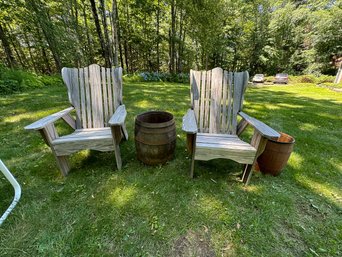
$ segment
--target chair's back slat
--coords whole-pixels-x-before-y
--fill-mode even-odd
[[[224,71],[223,77],[222,92],[222,102],[221,106],[222,110],[222,123],[221,128],[223,132],[226,131],[227,131],[228,125],[227,119],[228,109],[227,101],[228,93],[228,76],[227,71]]]
[[[221,104],[222,88],[223,74],[223,70],[220,68],[216,68],[212,70],[211,92],[210,103],[210,118],[209,129],[209,133],[219,133],[220,129],[221,111]]]
[[[194,107],[195,115],[197,120],[199,117],[199,108],[200,94],[201,76],[201,72],[192,70],[190,72],[191,82],[192,80],[191,89],[191,93],[192,91],[191,98],[192,104]]]
[[[201,116],[204,116],[204,124],[202,132],[206,132],[205,133],[209,132],[209,122],[210,104],[211,85],[211,75],[212,71],[210,70],[206,72],[206,85],[205,100],[205,104],[204,113],[201,114]]]
[[[122,79],[118,79],[121,78],[122,78],[122,69],[115,69],[111,72],[113,73],[114,89],[114,94],[115,102],[114,100],[115,105],[115,109],[121,104],[122,100]]]
[[[102,97],[101,82],[100,71],[100,67],[97,65],[90,65],[89,68],[89,80],[91,91],[91,98],[92,106],[91,111],[92,109],[93,128],[99,128],[104,126],[103,123],[103,116]]]
[[[237,114],[242,109],[243,97],[248,81],[248,72],[227,72],[220,68],[216,68],[212,70],[199,72],[191,70],[190,74],[191,88],[191,96],[192,104],[198,124],[199,131],[206,133],[221,133],[236,134],[237,122]]]
[[[68,89],[68,94],[69,102],[75,107],[77,116],[76,119],[76,126],[80,126],[80,99],[80,94],[78,84],[79,84],[78,73],[78,69],[74,68],[69,68],[71,69],[63,69],[62,71],[62,75]]]
[[[111,70],[110,68],[106,68],[106,75],[107,81],[106,79],[107,84],[108,94],[108,103],[109,113],[113,113],[114,112],[113,105],[113,100],[112,83],[111,74]]]
[[[199,113],[203,113],[205,110],[205,105],[206,97],[205,99],[206,85],[206,72],[202,72],[201,82],[200,95],[200,109]],[[204,125],[204,115],[200,115],[199,120],[199,128],[202,132]]]
[[[99,128],[106,127],[108,121],[115,111],[118,106],[122,103],[122,68],[104,68],[94,64],[93,64],[88,67],[76,69],[77,68],[62,68],[62,77],[68,89],[69,101],[76,108],[77,128]]]
[[[82,67],[80,70],[79,68],[79,75],[80,93],[80,98],[81,108],[80,106],[81,113],[80,117],[82,121],[82,123],[80,127],[87,127],[86,110],[86,103],[85,99],[86,99],[85,95],[86,95],[85,87],[84,70]]]
[[[107,88],[106,73],[106,69],[107,68],[101,67],[101,79],[102,85],[103,103],[103,108],[104,114],[105,126],[107,125],[106,122],[107,121],[109,120],[108,113],[108,103]]]
[[[232,128],[232,121],[230,117],[232,117],[232,102],[233,96],[232,98],[233,92],[233,72],[227,72],[228,78],[227,77],[228,85],[227,83],[228,89],[228,94],[227,111],[227,130],[224,131],[224,133],[233,134],[234,132]]]

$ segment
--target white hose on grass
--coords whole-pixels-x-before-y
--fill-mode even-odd
[[[4,222],[7,217],[14,208],[19,201],[19,200],[21,196],[21,189],[20,185],[1,160],[0,161],[0,170],[4,175],[9,182],[10,182],[13,187],[15,191],[15,195],[13,200],[11,204],[1,217],[0,220],[0,225]]]

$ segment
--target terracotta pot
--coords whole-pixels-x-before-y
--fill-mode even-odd
[[[275,176],[279,175],[284,167],[285,167],[294,147],[295,139],[289,135],[280,132],[281,136],[276,140],[268,140],[267,144],[263,153],[258,157],[257,161],[259,169],[262,173],[271,174]]]

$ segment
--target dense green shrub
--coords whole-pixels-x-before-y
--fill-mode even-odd
[[[20,70],[12,69],[7,68],[3,66],[0,66],[0,94],[9,94],[13,93],[41,87],[46,86],[57,85],[55,84],[61,85],[62,83],[60,76],[35,75],[36,74]]]
[[[185,83],[189,83],[189,73],[180,73],[178,74],[174,73],[154,72],[139,72],[141,73],[128,74],[123,77],[124,81],[131,82],[140,82],[149,81],[154,82],[159,81],[168,82]]]
[[[328,82],[329,83],[333,83],[335,79],[335,76],[326,75],[322,75],[317,78],[317,83],[319,84]]]
[[[20,85],[18,81],[17,80],[9,79],[0,79],[0,94],[8,94],[20,91]]]
[[[274,76],[266,76],[265,78],[265,82],[274,82],[275,78]]]
[[[318,79],[313,75],[303,75],[299,76],[289,76],[289,82],[292,83],[316,83],[316,79]]]
[[[291,76],[289,76],[289,79],[290,83],[311,83],[320,84],[326,82],[333,82],[335,78],[334,76],[325,75],[317,76],[311,74],[309,75]]]

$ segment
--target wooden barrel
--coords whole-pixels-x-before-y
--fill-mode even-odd
[[[170,113],[162,111],[150,111],[141,114],[136,117],[135,122],[135,143],[137,154],[137,158],[144,163],[149,165],[153,165],[162,164],[173,158],[174,153],[176,145],[176,130],[174,116]]]
[[[279,133],[282,135],[276,140],[268,140],[264,152],[258,157],[257,161],[260,171],[264,173],[271,174],[275,176],[279,175],[283,168],[285,167],[294,147],[295,139],[292,137],[284,133]]]

